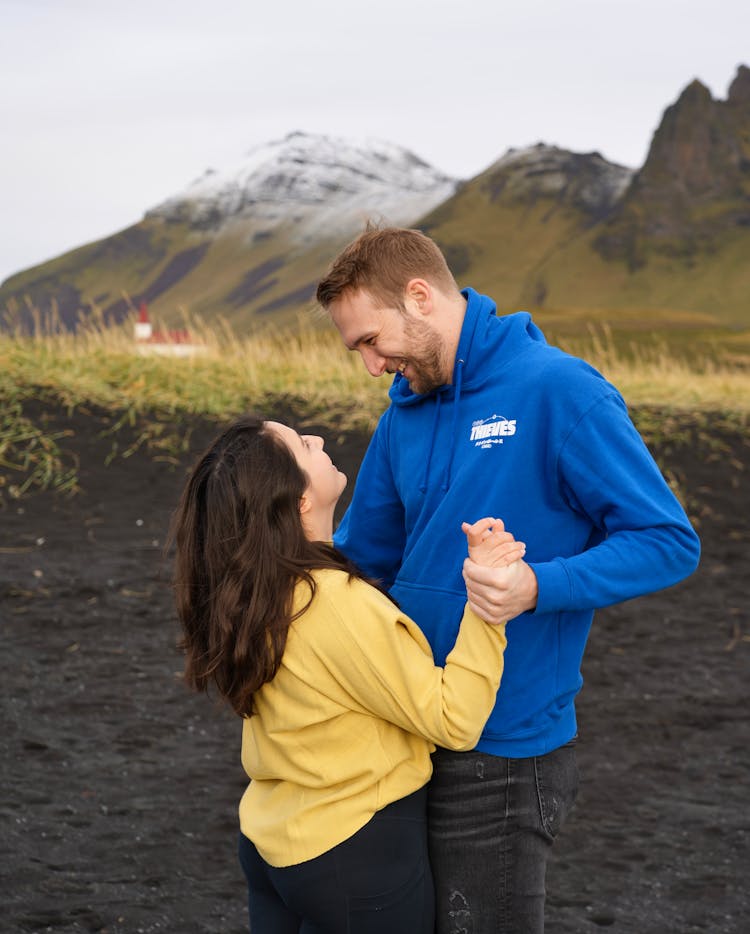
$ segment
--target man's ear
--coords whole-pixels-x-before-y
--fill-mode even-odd
[[[432,288],[426,280],[419,278],[415,278],[410,280],[407,284],[405,292],[405,297],[412,302],[416,312],[424,315],[429,314],[432,308]]]

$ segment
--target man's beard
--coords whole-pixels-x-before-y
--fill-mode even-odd
[[[425,394],[445,384],[446,380],[443,358],[443,343],[437,331],[427,322],[418,324],[410,318],[405,319],[404,334],[410,347],[405,360],[410,372],[408,379],[412,391],[418,394]]]

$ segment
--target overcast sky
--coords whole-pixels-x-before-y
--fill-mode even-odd
[[[349,0],[0,0],[0,278],[137,222],[144,211],[183,188],[207,168],[235,160],[251,147],[298,130],[354,138],[375,137],[404,145],[445,172],[464,178],[480,172],[508,149],[544,141],[577,151],[599,150],[607,159],[639,167],[664,109],[695,76],[723,99],[740,62],[750,65],[750,0]]]

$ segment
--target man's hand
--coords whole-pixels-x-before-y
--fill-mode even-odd
[[[503,623],[535,607],[538,593],[537,580],[531,568],[521,559],[525,553],[525,545],[514,541],[513,536],[505,530],[501,519],[485,518],[471,525],[463,522],[462,529],[467,536],[469,547],[469,557],[464,561],[463,572],[469,605],[474,612],[487,622],[495,624]]]

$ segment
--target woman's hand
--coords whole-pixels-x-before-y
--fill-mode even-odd
[[[514,541],[513,536],[505,530],[502,521],[494,518],[485,518],[473,524],[463,523],[462,529],[467,536],[469,547],[469,556],[464,562],[463,575],[467,590],[467,600],[472,610],[489,624],[501,624],[535,607],[538,593],[537,579],[531,567],[522,560],[526,545]]]
[[[466,534],[468,542],[468,553],[471,560],[477,564],[489,567],[506,567],[525,555],[526,547],[524,543],[515,541],[513,535],[505,530],[502,520],[486,517],[472,524],[462,522],[462,531]]]

